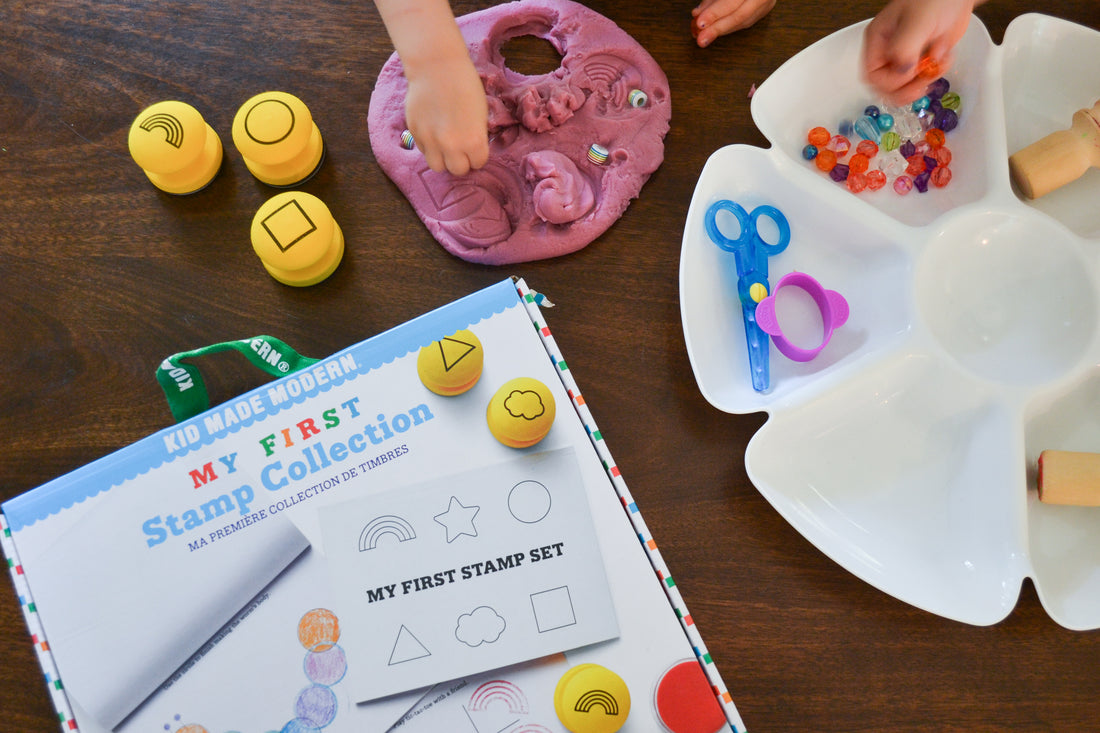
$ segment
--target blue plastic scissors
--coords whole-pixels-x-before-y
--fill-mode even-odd
[[[767,390],[770,384],[769,357],[770,338],[757,324],[755,314],[757,303],[769,294],[768,271],[768,258],[784,251],[790,243],[790,228],[786,217],[775,207],[768,205],[757,206],[750,214],[740,205],[730,200],[718,200],[708,208],[705,217],[705,228],[712,241],[723,250],[733,254],[736,266],[738,295],[741,302],[747,342],[751,377],[754,389],[759,392]],[[737,239],[730,239],[718,228],[717,217],[720,211],[727,211],[736,218],[740,227],[740,234]],[[772,220],[778,229],[778,241],[772,245],[759,236],[757,223],[762,215]]]

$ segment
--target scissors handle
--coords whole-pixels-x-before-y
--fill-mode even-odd
[[[768,282],[768,258],[785,250],[790,242],[790,228],[786,217],[775,207],[768,205],[757,206],[750,214],[736,202],[722,199],[708,207],[704,220],[705,230],[719,248],[733,254],[738,278],[737,283],[738,298],[741,302],[749,360],[750,374],[754,390],[761,392],[766,391],[770,385],[769,349],[771,338],[757,325],[755,314],[758,297],[753,296],[753,285],[763,284],[765,296],[771,291]],[[740,230],[737,239],[730,239],[718,228],[717,217],[720,211],[726,211],[737,219]],[[764,241],[759,235],[757,223],[762,215],[770,218],[778,229],[778,239],[774,244]]]

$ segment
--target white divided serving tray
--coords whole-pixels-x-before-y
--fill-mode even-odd
[[[889,187],[855,195],[801,158],[808,129],[819,124],[835,130],[836,122],[878,99],[861,80],[858,66],[864,22],[830,35],[790,59],[762,85],[751,100],[753,119],[774,146],[769,149],[734,144],[714,152],[702,171],[686,219],[680,265],[681,314],[687,347],[700,391],[713,406],[729,413],[767,412],[769,418],[746,447],[747,476],[781,515],[827,556],[882,591],[935,614],[978,626],[997,623],[1014,609],[1024,578],[1031,577],[1044,607],[1056,622],[1072,630],[1100,628],[1100,508],[1048,505],[1036,499],[1036,462],[1042,449],[1100,452],[1100,170],[1033,202],[1015,192],[1008,174],[1007,156],[1056,130],[1068,129],[1073,113],[1100,100],[1100,32],[1047,16],[1030,14],[1014,19],[998,47],[976,16],[956,50],[956,63],[945,75],[962,98],[959,126],[948,134],[954,177],[948,187],[899,196]],[[850,317],[814,361],[792,362],[771,348],[771,388],[758,394],[752,387],[732,256],[711,243],[704,228],[704,212],[718,199],[734,200],[750,211],[763,203],[779,207],[791,224],[791,246],[770,260],[770,283],[791,271],[805,272],[849,300]]]

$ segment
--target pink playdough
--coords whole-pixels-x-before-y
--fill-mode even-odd
[[[380,166],[406,196],[428,229],[447,251],[468,261],[497,265],[549,258],[580,250],[614,224],[663,160],[663,140],[669,128],[671,104],[667,78],[653,58],[632,38],[609,19],[571,0],[519,0],[462,16],[457,20],[485,87],[489,104],[490,159],[483,168],[461,177],[431,171],[418,150],[401,146],[407,85],[396,53],[383,67],[371,98],[368,121],[371,146]],[[562,56],[560,68],[543,76],[525,76],[505,67],[501,48],[509,39],[526,35],[547,39]],[[589,159],[589,147],[595,143],[608,150],[603,165]]]

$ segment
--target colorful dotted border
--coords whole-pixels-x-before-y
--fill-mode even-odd
[[[21,564],[14,543],[6,518],[0,512],[0,546],[7,561],[10,573],[23,613],[54,707],[57,712],[61,730],[67,733],[80,731],[68,701],[64,686],[60,678]]]
[[[745,733],[746,728],[727,688],[703,641],[651,534],[648,529],[619,469],[611,455],[578,387],[549,330],[538,307],[545,301],[545,296],[530,290],[522,278],[514,278],[517,290],[532,320],[577,412],[638,536],[695,653],[702,666],[733,733]]]

